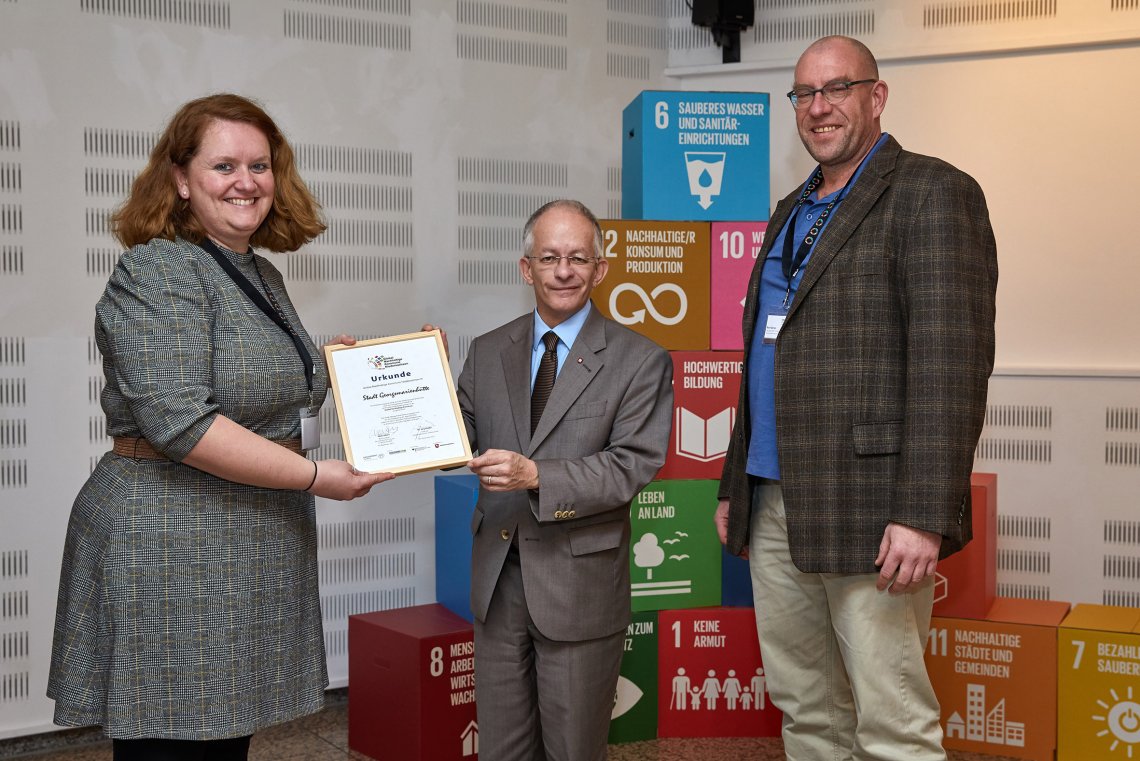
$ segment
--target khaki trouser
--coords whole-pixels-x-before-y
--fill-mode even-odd
[[[878,574],[825,574],[800,572],[791,562],[782,492],[778,482],[760,483],[754,490],[749,555],[759,639],[770,700],[784,712],[783,737],[788,761],[945,761],[939,708],[923,659],[933,600],[932,578],[914,592],[897,596],[875,590]]]

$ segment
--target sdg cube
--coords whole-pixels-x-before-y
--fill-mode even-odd
[[[461,475],[438,476],[434,477],[435,501],[435,542],[436,600],[452,612],[469,622],[473,620],[470,601],[472,544],[471,524],[479,489],[478,476],[465,474]]]
[[[659,613],[659,737],[774,737],[780,734],[782,714],[768,699],[765,673],[760,653],[753,610],[749,608],[707,608],[701,609],[663,611]]]
[[[592,292],[593,302],[604,315],[650,338],[665,348],[672,350],[708,350],[710,309],[709,292],[709,227],[707,223],[601,220],[604,243],[604,255],[609,267],[606,277]]]
[[[997,598],[985,620],[933,617],[929,631],[926,664],[941,707],[941,720],[944,732],[944,748],[1039,761],[1052,761],[1056,742],[1057,628],[1070,606],[1064,602]]]
[[[635,612],[627,629],[615,703],[611,716],[609,743],[622,743],[652,739],[657,736],[658,650],[657,612]]]
[[[474,650],[472,625],[436,603],[386,611],[349,616],[349,747],[374,759],[399,759],[406,761],[467,761],[478,757],[478,742],[474,690]]]
[[[769,97],[767,93],[741,92],[643,91],[622,112],[622,217],[629,219],[688,220],[730,220],[767,221],[769,214]]]
[[[961,551],[939,562],[936,573],[935,600],[933,615],[943,617],[982,619],[993,604],[996,591],[997,497],[997,474],[973,473],[971,479],[971,489],[973,538]]]
[[[716,481],[653,481],[634,500],[631,506],[631,542],[630,563],[632,606],[634,611],[718,605],[721,599],[721,547],[713,521],[716,504]]]
[[[742,352],[671,352],[674,372],[674,417],[670,444],[665,463],[658,475],[660,479],[720,479],[732,429],[735,424],[743,357]]]
[[[767,222],[715,222],[711,227],[710,291],[711,303],[710,326],[710,348],[714,350],[743,350],[742,324],[744,304],[751,275],[765,240]]]
[[[725,607],[750,607],[754,605],[754,600],[749,562],[746,558],[730,555],[726,548],[722,548],[722,598],[721,605]]]
[[[1062,621],[1058,639],[1058,738],[1057,761],[1102,761],[1115,758],[1125,759],[1140,757],[1140,609],[1080,604]]]

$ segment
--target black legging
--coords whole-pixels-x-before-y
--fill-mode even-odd
[[[237,738],[201,741],[168,739],[155,739],[113,740],[113,761],[247,761],[251,735]]]

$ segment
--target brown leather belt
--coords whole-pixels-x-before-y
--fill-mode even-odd
[[[139,437],[133,437],[115,436],[113,440],[113,452],[117,455],[128,458],[146,460],[169,460],[166,456],[153,448],[145,438]],[[298,454],[304,455],[301,445],[301,438],[271,441]]]

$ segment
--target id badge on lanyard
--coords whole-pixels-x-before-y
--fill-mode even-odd
[[[320,427],[319,416],[312,406],[308,406],[299,408],[299,415],[301,427],[301,448],[306,451],[315,449],[320,446]]]
[[[769,345],[775,344],[779,333],[788,315],[789,307],[788,303],[778,303],[776,304],[766,304],[763,309],[764,319],[764,326],[763,330],[762,343]]]

